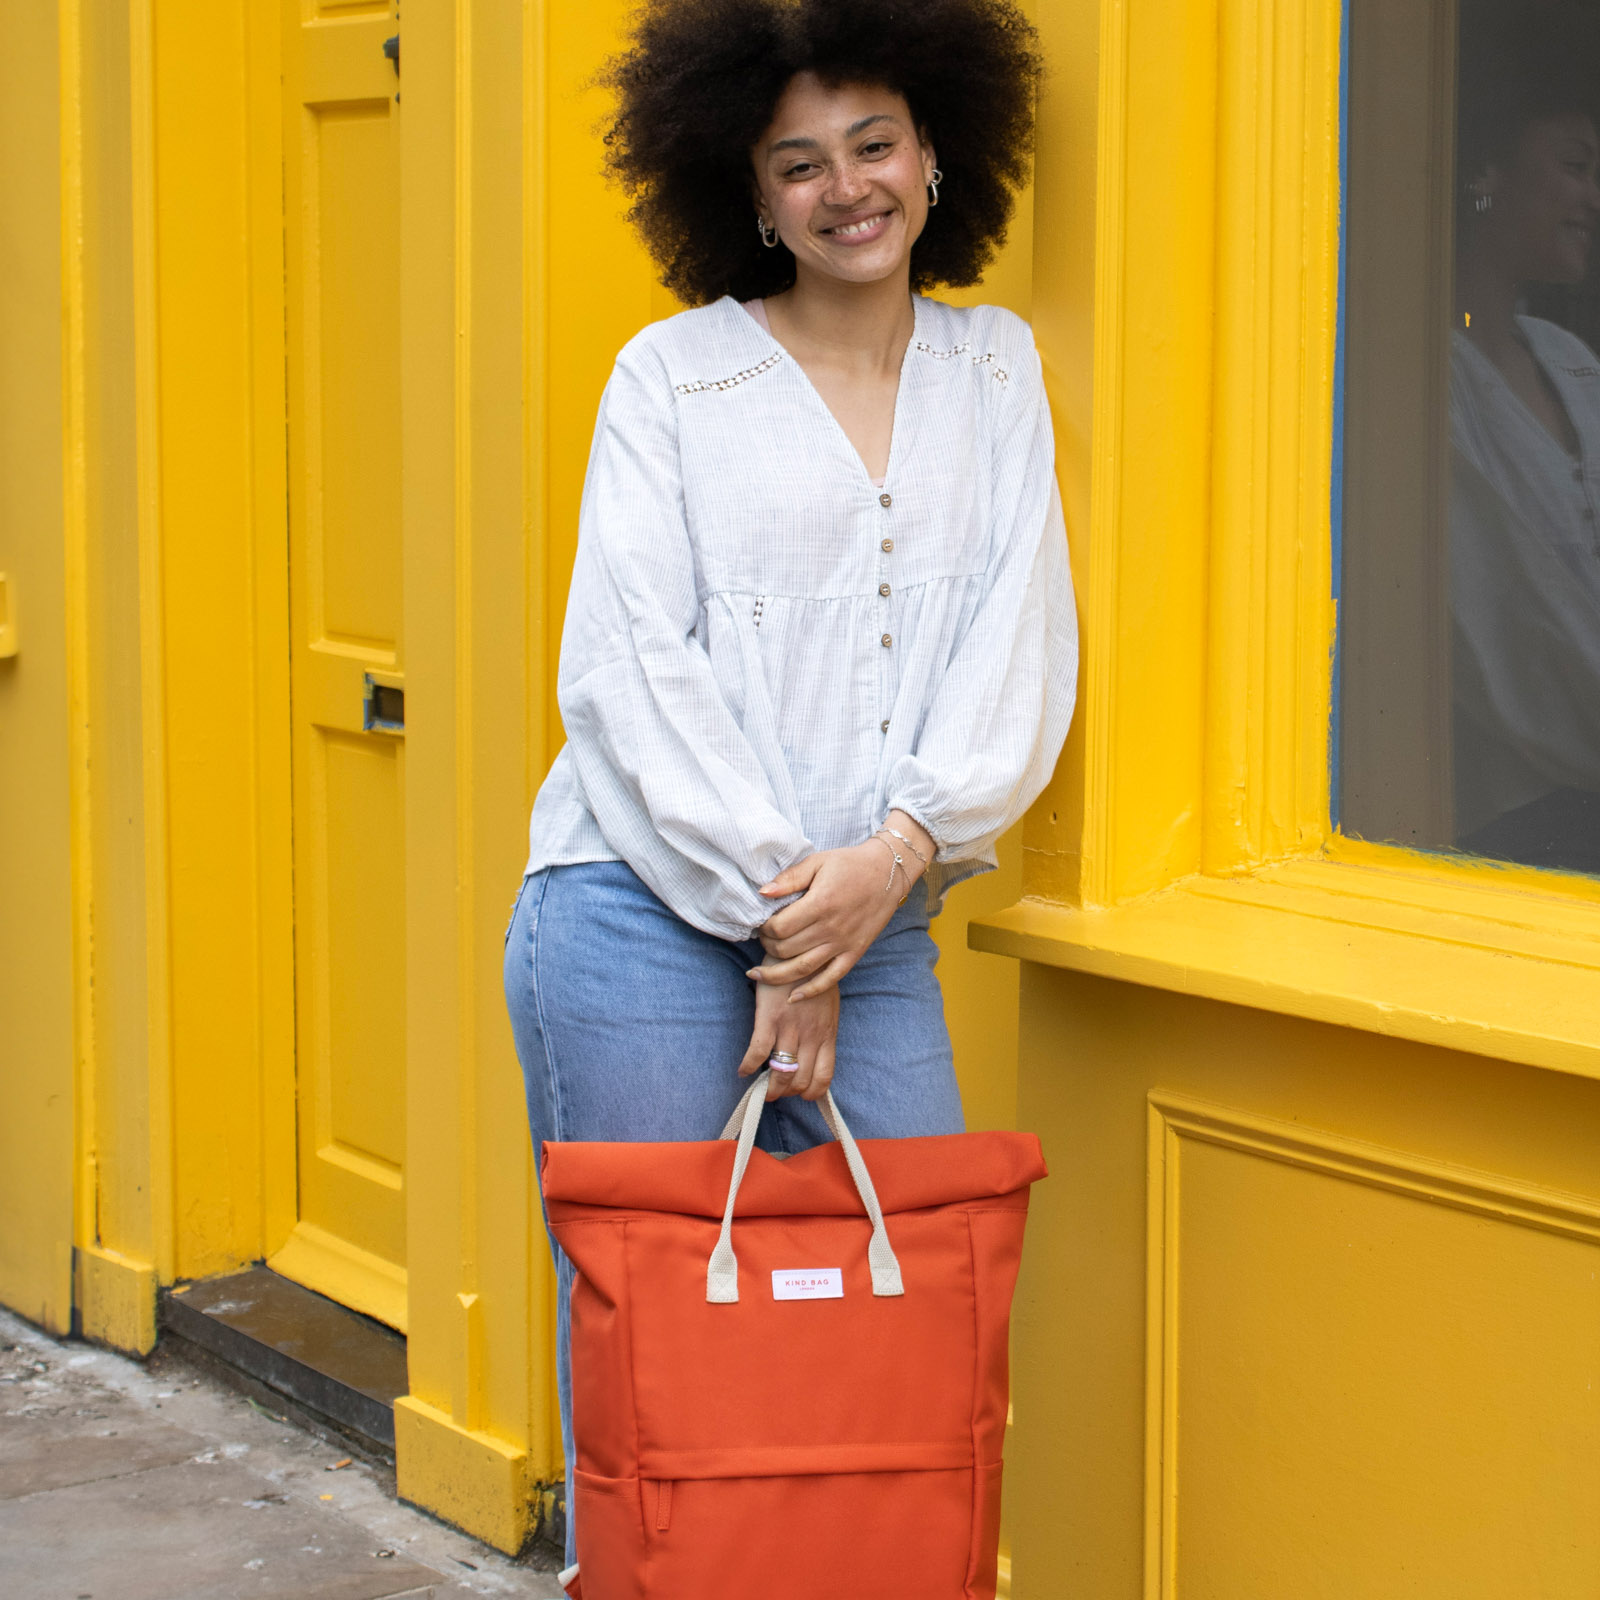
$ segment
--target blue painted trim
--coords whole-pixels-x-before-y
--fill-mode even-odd
[[[1340,824],[1342,577],[1344,490],[1346,326],[1348,253],[1347,220],[1349,129],[1349,55],[1351,0],[1343,0],[1340,45],[1340,89],[1338,242],[1338,280],[1331,455],[1331,479],[1330,514],[1332,591],[1337,625],[1333,650],[1329,735],[1330,814],[1335,831]]]

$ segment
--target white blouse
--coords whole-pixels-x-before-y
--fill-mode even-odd
[[[602,400],[588,471],[558,677],[558,700],[568,738],[532,810],[530,872],[552,865],[622,859],[682,919],[723,939],[747,940],[776,909],[756,889],[812,852],[858,844],[896,807],[918,820],[938,845],[927,880],[932,910],[952,883],[994,866],[994,840],[1020,817],[1050,777],[1070,723],[1076,687],[1077,631],[1047,402],[1029,326],[999,307],[960,309],[917,296],[914,332],[902,366],[887,474],[880,489],[797,362],[731,297],[651,325],[624,347]]]
[[[1562,785],[1600,791],[1600,359],[1575,335],[1546,320],[1521,315],[1517,322],[1535,358],[1556,390],[1579,438],[1580,455],[1572,458],[1514,392],[1491,362],[1463,334],[1455,336],[1451,380],[1451,420],[1454,457],[1451,527],[1456,723],[1454,759],[1458,834],[1463,834]]]

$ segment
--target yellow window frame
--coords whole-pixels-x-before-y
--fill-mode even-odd
[[[1329,743],[1335,622],[1330,504],[1339,265],[1341,0],[1102,0],[1093,435],[1080,725],[1055,781],[1028,821],[1023,901],[973,926],[974,945],[1026,959],[1589,1076],[1600,1076],[1600,880],[1348,841],[1330,823]],[[1049,298],[1049,263],[1039,261],[1036,293]]]

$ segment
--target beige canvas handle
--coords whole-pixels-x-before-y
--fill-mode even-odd
[[[735,1303],[739,1299],[737,1262],[732,1245],[731,1232],[736,1198],[752,1152],[766,1098],[770,1069],[759,1073],[725,1125],[720,1138],[739,1140],[719,1239],[708,1265],[707,1300],[712,1303]],[[890,1242],[873,1183],[855,1140],[828,1091],[819,1105],[824,1121],[844,1152],[847,1165],[872,1227],[868,1256],[874,1296],[897,1296],[905,1293],[900,1268]]]

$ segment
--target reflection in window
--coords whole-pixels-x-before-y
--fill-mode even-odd
[[[1600,355],[1600,6],[1535,0],[1356,0],[1352,29],[1349,167],[1344,589],[1341,602],[1340,825],[1346,833],[1566,870],[1600,873]]]

